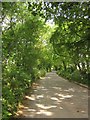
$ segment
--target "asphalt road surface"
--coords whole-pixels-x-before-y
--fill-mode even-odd
[[[47,73],[46,77],[43,78],[38,81],[39,82],[35,84],[34,82],[32,91],[29,92],[27,96],[25,96],[25,98],[23,102],[23,105],[21,105],[17,113],[18,118],[19,117],[34,118],[88,118],[88,89],[80,86],[74,83],[70,82],[69,81],[64,79],[56,74],[56,72],[52,71],[54,72]]]

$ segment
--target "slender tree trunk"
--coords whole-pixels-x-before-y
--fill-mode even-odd
[[[80,71],[82,71],[82,70],[79,63],[76,65],[78,66]]]
[[[89,61],[87,60],[86,59],[87,71],[89,71]]]
[[[64,61],[61,62],[63,62],[64,69],[66,72],[66,65]]]
[[[86,63],[82,62],[82,70],[85,70],[85,64]]]

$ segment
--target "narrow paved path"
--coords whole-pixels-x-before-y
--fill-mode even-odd
[[[18,116],[20,117],[37,118],[88,118],[88,92],[87,88],[85,88],[70,82],[66,80],[61,77],[59,77],[54,71],[49,73],[48,73],[45,78],[43,78],[40,80],[39,80],[38,84],[33,85],[33,89],[28,96],[25,96],[25,100],[23,102],[23,106],[21,106],[18,112],[18,114],[22,114]]]

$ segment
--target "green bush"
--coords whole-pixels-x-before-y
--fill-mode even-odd
[[[80,71],[76,69],[76,71],[75,69],[72,73],[70,70],[64,71],[66,70],[57,71],[57,74],[63,77],[68,79],[70,81],[76,81],[76,82],[88,85],[88,75],[86,74],[83,75],[83,73],[82,75]]]
[[[40,75],[41,77],[45,76],[46,72],[44,69],[41,69],[40,71]]]
[[[3,119],[15,115],[16,110],[17,112],[18,103],[21,102],[23,97],[26,92],[27,88],[31,87],[32,83],[33,82],[39,78],[40,76],[44,76],[46,72],[44,69],[39,70],[36,68],[34,68],[32,74],[31,74],[28,72],[20,68],[19,68],[16,66],[11,65],[10,67],[8,64],[6,68],[4,68],[3,77],[4,78],[3,81],[3,90],[2,88],[3,96],[3,110],[2,108],[3,115]],[[13,71],[12,69],[13,68]]]
[[[14,68],[12,65],[11,67],[10,66],[8,71],[8,69],[4,69],[5,70],[3,74],[3,78],[4,78],[2,83],[3,85],[2,91],[3,93],[3,106],[2,108],[3,118],[6,118],[10,116],[13,116],[17,110],[18,102],[22,100],[23,96],[25,93],[26,89],[30,86],[31,82],[31,75],[28,74],[22,70],[17,67]],[[13,70],[11,70],[11,68],[12,66],[13,68]],[[8,66],[6,67],[7,68],[8,68]]]
[[[71,75],[71,79],[75,81],[80,82],[81,80],[81,75],[79,71],[77,70],[75,70]]]

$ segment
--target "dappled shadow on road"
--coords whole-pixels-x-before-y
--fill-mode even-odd
[[[85,104],[86,96],[85,94],[87,94],[87,90],[85,89],[80,88],[77,85],[77,89],[76,87],[71,87],[70,83],[67,84],[67,81],[63,81],[64,83],[61,83],[63,82],[57,79],[59,78],[55,79],[57,77],[52,74],[56,74],[54,73],[52,73],[48,75],[44,78],[40,78],[42,79],[37,83],[33,83],[33,88],[30,94],[30,95],[25,96],[23,103],[23,106],[20,106],[18,111],[17,114],[18,117],[38,118],[61,118],[75,118],[82,117],[80,118],[87,117],[87,107],[88,105],[86,100],[86,107],[85,105],[82,104]],[[81,92],[81,94],[77,94]],[[66,86],[65,83],[65,82],[66,82]],[[78,89],[79,88],[79,90]]]
[[[42,87],[38,86],[36,87],[41,90],[41,92],[42,90],[44,94],[37,94],[35,93],[39,90],[33,89],[33,90],[31,95],[29,96],[25,96],[24,102],[23,100],[24,105],[22,108],[21,106],[17,114],[20,116],[20,115],[27,117],[36,117],[34,116],[40,117],[41,114],[43,117],[49,117],[54,115],[55,113],[56,115],[55,110],[56,109],[58,109],[60,113],[60,110],[64,110],[63,109],[61,102],[63,102],[62,100],[71,98],[72,96],[73,98],[73,95],[69,95],[65,94],[67,95],[63,94],[60,94],[60,92],[56,92],[50,95],[51,94],[46,94],[50,92],[49,89],[45,89],[42,85]],[[62,88],[58,89],[58,87],[52,87],[52,89],[55,89],[62,90],[60,89]]]

